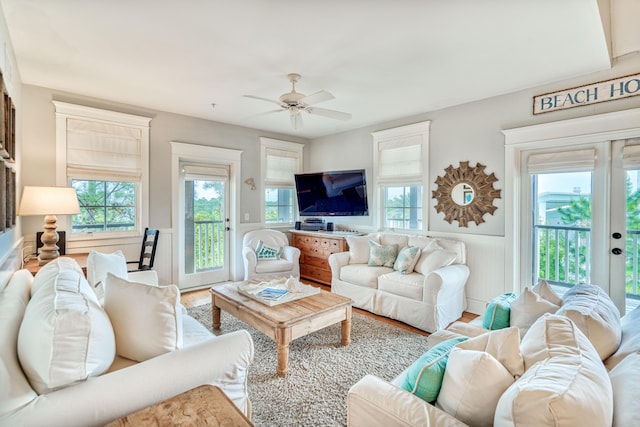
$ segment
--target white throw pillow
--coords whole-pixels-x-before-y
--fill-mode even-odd
[[[104,283],[107,273],[111,273],[116,276],[126,279],[128,274],[126,260],[123,252],[119,250],[109,254],[94,251],[90,251],[87,260],[87,279],[99,299],[102,299],[104,294]]]
[[[57,276],[61,271],[70,270],[83,274],[82,269],[75,259],[64,257],[60,257],[42,266],[34,278],[31,290],[31,295],[32,297],[43,287],[53,286]]]
[[[453,252],[447,251],[438,247],[438,249],[430,251],[426,251],[423,249],[422,253],[414,268],[415,271],[426,276],[433,271],[451,265],[457,257],[457,254]]]
[[[583,333],[565,316],[545,314],[534,323],[522,340],[521,349],[525,362],[526,371],[501,397],[496,408],[495,425],[504,426],[528,425],[533,426],[611,426],[613,411],[613,399],[611,382],[596,350]]]
[[[43,285],[33,296],[27,306],[18,337],[18,354],[21,365],[33,388],[39,394],[44,394],[87,379],[87,377],[100,375],[110,367],[115,357],[115,345],[114,332],[108,317],[98,302],[82,273],[69,268],[61,268],[55,276],[50,276],[51,283]],[[52,266],[50,270],[54,271],[60,266]]]
[[[629,355],[617,365],[614,369],[609,372],[613,390],[613,427],[626,427],[635,425],[640,419],[640,406],[637,401],[640,390],[640,353],[635,352]]]
[[[562,306],[563,302],[563,299],[555,293],[555,292],[551,287],[546,280],[542,280],[532,288],[532,291],[536,293],[546,300],[558,306]]]
[[[545,299],[540,295],[526,287],[517,299],[511,303],[510,325],[519,328],[522,336],[540,316],[546,313],[554,313],[561,307]]]
[[[572,320],[588,338],[599,353],[602,360],[604,360],[613,354],[620,346],[622,331],[619,311],[605,291],[598,286],[589,284],[582,284],[574,286],[565,293],[562,307],[556,313],[566,316]]]
[[[346,238],[349,249],[350,255],[349,264],[367,264],[369,259],[370,251],[369,245],[369,241],[373,241],[379,244],[379,240],[374,236],[347,236]]]
[[[504,391],[514,383],[515,379],[502,364],[487,352],[463,349],[455,347],[450,352],[441,389],[436,402],[436,406],[470,426],[492,426],[497,403]]]
[[[621,320],[622,337],[620,345],[616,352],[605,361],[605,365],[610,372],[613,368],[630,354],[636,352],[640,352],[640,326],[640,306],[623,316]]]
[[[524,361],[520,349],[520,336],[518,328],[514,327],[510,327],[489,332],[473,338],[461,343],[457,344],[456,347],[467,350],[483,351],[489,353],[505,367],[513,377],[520,377],[524,372]]]
[[[174,285],[157,287],[135,282],[131,282],[108,273],[105,282],[105,293],[104,306],[113,326],[116,344],[116,353],[120,356],[141,362],[173,350],[181,348],[183,344],[182,329],[182,314],[179,289]]]

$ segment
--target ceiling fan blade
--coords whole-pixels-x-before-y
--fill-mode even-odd
[[[322,90],[302,98],[299,102],[303,103],[307,105],[311,105],[329,100],[336,98],[332,94],[326,91]]]
[[[270,99],[256,96],[250,95],[242,95],[245,97],[264,101],[268,102],[273,103],[282,107],[286,107],[286,103],[284,106],[281,102],[274,100]]]
[[[346,121],[350,120],[352,116],[351,114],[338,111],[321,108],[314,107],[310,107],[305,110],[310,114],[314,114],[322,116],[339,120]]]

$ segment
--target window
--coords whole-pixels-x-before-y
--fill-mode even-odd
[[[425,122],[374,133],[374,166],[375,186],[378,197],[374,203],[378,207],[379,217],[378,221],[383,228],[392,229],[423,230],[426,219],[426,213],[423,209],[424,203],[424,190],[427,186],[426,180],[428,175],[427,167],[428,139],[429,122]]]
[[[264,138],[261,138],[262,164],[264,188],[263,199],[263,223],[272,225],[283,224],[292,224],[295,220],[295,205],[294,201],[295,185],[294,174],[301,172],[303,146],[300,144]]]
[[[71,216],[71,234],[70,239],[77,238],[113,237],[139,234],[147,222],[149,118],[135,116],[53,101],[56,107],[57,145],[57,185],[73,186],[77,192],[81,210],[80,214]]]

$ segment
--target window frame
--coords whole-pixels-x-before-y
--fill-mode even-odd
[[[267,228],[288,227],[293,226],[298,216],[298,209],[296,201],[295,186],[294,176],[290,182],[269,182],[267,178],[267,155],[269,150],[277,150],[285,152],[297,161],[296,169],[295,173],[302,173],[304,144],[261,137],[260,139],[261,151],[261,180],[262,186],[260,194],[260,200],[261,222],[263,226]],[[291,222],[287,223],[266,223],[266,190],[276,188],[291,189],[293,192],[293,200],[292,198],[293,208]]]
[[[125,238],[132,238],[141,236],[145,227],[149,222],[149,125],[151,118],[90,107],[57,101],[52,101],[55,107],[56,123],[56,186],[71,186],[71,179],[84,180],[96,180],[126,182],[134,182],[136,186],[136,225],[134,230],[126,231],[89,233],[68,233],[67,238],[68,242],[90,241],[93,246],[98,241],[108,241],[112,239],[120,241]],[[140,169],[140,180],[133,180],[120,176],[116,173],[109,174],[102,171],[98,173],[76,174],[72,177],[67,175],[67,123],[69,119],[94,122],[133,128],[140,132],[140,151],[139,155]],[[72,230],[72,219],[70,215],[59,219],[67,230]]]
[[[425,231],[428,223],[429,209],[427,193],[429,192],[429,163],[428,159],[430,120],[409,125],[373,132],[373,193],[373,223],[382,230],[405,231],[412,232]],[[411,186],[414,185],[422,185],[422,207],[421,228],[412,229],[408,228],[392,228],[386,227],[385,220],[386,207],[385,202],[385,188],[390,187]],[[380,152],[387,147],[395,148],[403,147],[419,146],[420,152],[420,171],[413,174],[381,176],[381,157]]]

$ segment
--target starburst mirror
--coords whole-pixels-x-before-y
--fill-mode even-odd
[[[494,189],[493,185],[497,180],[494,173],[487,175],[485,171],[486,166],[479,163],[474,167],[470,167],[468,161],[460,162],[460,166],[456,168],[451,165],[445,169],[445,174],[436,178],[437,190],[432,191],[432,197],[437,199],[436,211],[445,215],[444,219],[451,224],[453,220],[458,221],[459,227],[468,227],[468,222],[474,222],[478,225],[484,222],[483,216],[488,213],[492,215],[498,207],[493,205],[493,200],[500,197],[501,190]]]

